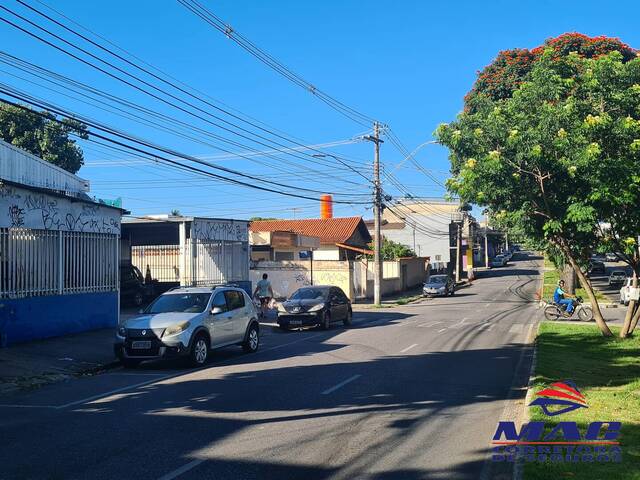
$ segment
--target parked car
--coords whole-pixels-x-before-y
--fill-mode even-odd
[[[626,281],[627,276],[625,271],[623,270],[613,270],[609,276],[608,285],[611,286],[622,284]]]
[[[606,253],[605,257],[605,261],[608,262],[616,262],[619,260],[618,256],[614,253]]]
[[[606,270],[605,271],[605,266],[603,262],[594,260],[590,260],[588,268],[588,273],[589,275],[598,274],[605,274]]]
[[[504,266],[508,263],[507,262],[506,258],[502,255],[497,255],[497,256],[490,260],[490,267],[500,267]]]
[[[142,306],[146,299],[153,297],[153,286],[145,284],[145,280],[142,274],[138,268],[132,265],[122,265],[120,268],[120,293],[121,303],[132,305],[138,307]]]
[[[628,277],[625,282],[625,283],[620,290],[620,303],[626,305],[628,305],[630,301],[632,284],[632,278]]]
[[[280,327],[285,330],[301,327],[318,325],[324,329],[329,329],[332,322],[342,321],[345,326],[352,324],[352,308],[350,300],[339,287],[331,286],[307,286],[297,290],[285,301],[278,305],[278,317],[277,321]]]
[[[427,282],[424,283],[423,288],[423,296],[448,295],[454,295],[455,291],[455,283],[453,279],[447,275],[432,275]]]
[[[217,287],[177,288],[166,292],[158,297],[138,316],[128,320],[117,328],[114,350],[117,357],[128,367],[133,367],[145,360],[182,356],[189,357],[192,365],[201,366],[206,362],[210,349],[240,344],[246,352],[255,352],[259,345],[259,333],[258,314],[250,298],[243,289],[231,286],[215,286]]]

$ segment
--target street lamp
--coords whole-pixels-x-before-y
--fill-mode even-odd
[[[427,145],[433,144],[437,144],[440,142],[433,140],[431,141],[427,141],[421,144],[417,147],[394,168],[392,172],[400,168],[406,161],[410,159],[421,149]]]

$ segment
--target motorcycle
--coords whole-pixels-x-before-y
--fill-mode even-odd
[[[564,319],[568,320],[573,319],[575,315],[582,321],[591,321],[593,318],[593,312],[590,306],[583,303],[582,297],[576,297],[574,300],[574,310],[569,316],[566,311],[567,305],[556,303],[552,301],[546,303],[544,310],[544,315],[547,320],[553,320]]]

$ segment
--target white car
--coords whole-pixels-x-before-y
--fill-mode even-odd
[[[161,295],[138,316],[127,320],[117,329],[114,347],[115,354],[126,367],[133,367],[145,360],[182,356],[189,357],[194,366],[204,365],[208,357],[210,349],[240,344],[246,352],[255,352],[259,345],[259,332],[258,313],[249,295],[240,288],[230,285],[222,285],[213,287],[187,287],[173,289]]]
[[[490,262],[490,266],[493,267],[501,267],[506,265],[507,263],[507,258],[502,255],[497,255],[497,256],[493,258]]]
[[[627,278],[626,272],[623,270],[615,270],[611,272],[611,273],[608,280],[608,286],[612,286],[617,285],[624,284]]]
[[[632,287],[632,278],[630,277],[628,278],[627,278],[625,283],[621,289],[620,290],[620,303],[626,305],[628,305],[631,299]]]

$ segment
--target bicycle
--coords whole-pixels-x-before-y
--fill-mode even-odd
[[[569,320],[574,318],[574,315],[577,315],[578,319],[582,321],[591,321],[593,318],[593,312],[590,306],[583,303],[582,297],[575,297],[574,304],[575,307],[571,315],[567,315],[566,310],[566,305],[562,304],[558,304],[552,301],[548,302],[545,302],[544,315],[547,320],[553,320],[564,319]]]

